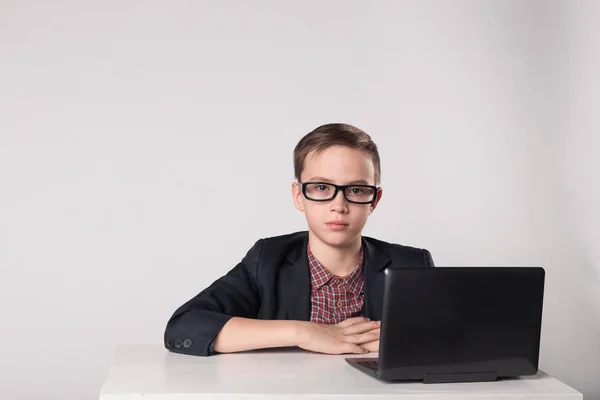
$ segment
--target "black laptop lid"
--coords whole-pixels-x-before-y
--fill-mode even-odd
[[[501,377],[536,374],[538,365],[544,282],[544,269],[537,267],[465,267],[403,268],[391,267],[386,270],[379,361],[380,374],[386,379],[421,379],[427,374],[492,372]]]

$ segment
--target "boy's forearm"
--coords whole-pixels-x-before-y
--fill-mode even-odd
[[[266,348],[297,346],[297,342],[298,332],[300,328],[301,321],[279,320],[264,320],[234,317],[225,324],[215,339],[214,350],[220,353],[227,353]]]

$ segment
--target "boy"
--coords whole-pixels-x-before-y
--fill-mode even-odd
[[[378,352],[384,269],[390,265],[415,266],[434,266],[429,250],[392,244],[360,235],[369,215],[374,211],[382,196],[382,189],[378,186],[380,179],[380,159],[376,146],[365,132],[348,124],[327,124],[319,127],[302,138],[294,150],[294,165],[296,181],[291,184],[295,207],[306,215],[309,231],[258,240],[238,265],[203,291],[177,309],[168,322],[164,337],[166,349],[180,353],[202,356],[264,348],[297,346],[311,351],[332,354]]]

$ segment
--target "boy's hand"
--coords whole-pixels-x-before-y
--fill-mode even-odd
[[[379,350],[379,339],[375,340],[372,340],[374,341],[368,343],[362,344],[359,346],[366,350],[370,353],[377,353]],[[375,329],[370,332],[376,333],[374,332],[379,333],[379,328]]]
[[[379,339],[378,339],[371,342],[366,343],[361,345],[361,347],[365,349],[369,352],[378,352],[379,350]],[[378,333],[379,335],[380,329],[381,328],[378,328],[371,331],[369,332],[374,333]]]
[[[356,317],[350,318],[335,325],[320,324],[312,322],[303,322],[299,327],[297,334],[297,345],[302,348],[311,351],[329,354],[342,354],[349,353],[362,354],[372,351],[363,347],[363,345],[369,343],[369,347],[375,347],[373,342],[377,342],[378,349],[379,331],[380,322],[376,321],[372,321],[363,317]]]

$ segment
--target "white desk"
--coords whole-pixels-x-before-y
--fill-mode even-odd
[[[583,399],[579,392],[542,372],[532,377],[487,383],[434,384],[410,383],[385,383],[357,370],[346,363],[343,356],[322,355],[293,349],[264,350],[255,352],[219,355],[211,357],[186,356],[169,352],[161,346],[121,346],[117,350],[112,367],[100,394],[100,400],[139,400],[143,399],[178,400],[217,399],[221,400],[306,399],[316,400],[361,399],[392,400],[423,399],[455,400],[462,399],[527,399],[564,400]]]

